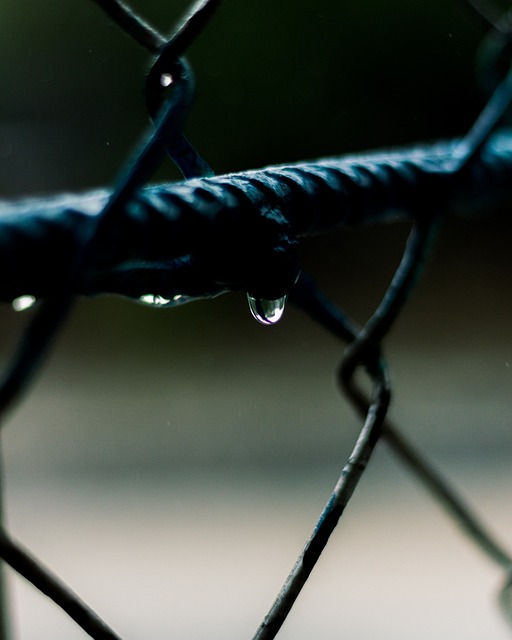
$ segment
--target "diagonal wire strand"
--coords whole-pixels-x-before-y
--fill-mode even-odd
[[[72,284],[93,253],[95,240],[128,203],[135,191],[149,179],[165,156],[164,142],[178,130],[182,120],[182,103],[188,100],[188,77],[184,68],[183,77],[177,76],[173,95],[162,107],[155,119],[155,131],[145,138],[140,151],[121,173],[114,190],[99,216],[93,222],[84,241],[80,252],[76,257],[59,294],[43,301],[35,317],[29,325],[12,361],[0,384],[0,416],[4,415],[31,379],[57,333],[73,307],[73,297],[67,293],[73,289]],[[155,31],[125,5],[117,0],[100,0],[99,5],[115,17],[129,34],[146,33],[145,41],[158,39]],[[181,48],[192,41],[211,13],[204,8],[217,3],[208,0],[197,7],[201,19],[194,20],[194,14],[189,16],[183,27],[178,30]]]
[[[421,482],[436,501],[452,518],[466,535],[489,559],[507,571],[512,570],[512,555],[494,537],[478,516],[467,503],[441,475],[412,445],[397,429],[392,423],[386,421],[383,437],[397,456]],[[364,411],[364,407],[361,403],[360,411]]]
[[[119,0],[92,0],[128,35],[134,39],[140,46],[153,53],[157,53],[166,43],[165,37],[158,32],[155,28],[135,13],[133,9]]]
[[[222,0],[200,0],[181,21],[179,26],[168,40],[129,7],[118,0],[94,0],[117,25],[121,29],[147,50],[158,55],[147,76],[145,86],[146,104],[154,123],[158,120],[164,97],[168,91],[167,87],[175,88],[175,72],[179,75],[185,87],[185,91],[180,102],[176,107],[174,116],[179,124],[165,137],[164,142],[167,152],[185,178],[204,177],[215,175],[212,170],[181,131],[183,122],[189,109],[194,91],[193,73],[188,63],[183,56],[190,46],[207,25],[219,7]]]
[[[259,640],[274,638],[324,548],[364,470],[384,424],[389,398],[390,389],[386,362],[380,357],[379,342],[392,325],[407,296],[415,276],[415,267],[406,266],[393,280],[387,296],[370,321],[357,337],[347,353],[341,368],[343,384],[354,401],[364,408],[365,419],[362,431],[351,456],[313,534],[288,579],[276,603],[255,636]],[[110,218],[115,216],[162,158],[162,143],[169,110],[165,110],[158,123],[156,135],[147,142],[137,160],[120,183],[106,206],[90,239],[70,275],[71,280],[86,260],[93,240]],[[494,100],[463,141],[452,168],[454,172],[462,171],[483,148],[490,133],[502,117],[510,101],[512,83],[503,83],[495,93]],[[156,31],[119,1],[96,0],[138,42],[153,52],[160,51],[165,43]],[[65,293],[58,301],[52,299],[43,307],[42,318],[47,315],[47,325],[39,318],[40,324],[34,323],[34,335],[39,336],[41,345],[48,341],[71,309],[73,299]],[[374,392],[370,402],[363,403],[361,392],[353,383],[353,373],[359,364],[364,365],[373,382]],[[3,532],[0,536],[0,547],[13,565],[27,565],[37,572],[19,549]],[[14,383],[0,406],[7,407],[19,392]],[[187,43],[188,31],[177,31],[174,45],[178,51],[180,43]],[[207,15],[210,8],[219,3],[201,3],[197,16]],[[406,250],[404,258],[415,257],[415,252]],[[344,328],[344,335],[351,334],[350,326]],[[27,349],[35,348],[29,341]],[[194,24],[193,15],[188,24]],[[33,357],[32,368],[37,360]],[[25,374],[24,383],[29,378]],[[40,347],[40,355],[44,349]],[[36,562],[35,567],[41,568]]]
[[[99,618],[95,612],[91,609],[56,576],[42,565],[40,561],[32,556],[17,542],[13,540],[5,530],[0,529],[0,554],[2,558],[8,565],[34,585],[38,590],[56,603],[79,626],[95,640],[120,640],[119,636]]]
[[[509,37],[510,37],[510,31],[512,16],[508,11],[505,13],[492,2],[488,0],[459,0],[465,9],[470,9],[475,16],[479,19],[482,25]]]
[[[352,341],[344,355],[340,369],[340,379],[350,398],[359,392],[354,383],[354,372],[359,365],[363,366],[372,381],[372,397],[363,414],[364,424],[351,456],[344,467],[331,497],[314,530],[272,606],[252,640],[273,640],[282,626],[321,555],[368,463],[374,448],[381,434],[390,400],[391,388],[387,363],[380,353],[379,344],[404,305],[423,264],[434,224],[415,223],[401,261],[381,303],[363,329],[356,331],[356,325],[345,316],[331,317],[332,328],[339,324],[343,325],[341,332],[344,337],[350,337]],[[292,299],[303,304],[308,311],[308,298],[300,298],[292,293]],[[328,314],[328,308],[324,308],[324,319]],[[300,291],[304,281],[295,287]]]
[[[483,149],[493,132],[504,118],[508,111],[512,100],[512,61],[509,61],[509,68],[503,79],[498,83],[489,99],[473,125],[455,149],[452,157],[446,167],[453,172],[460,173],[470,166]],[[503,36],[506,43],[510,44],[512,40],[512,11],[501,12],[491,3],[478,0],[463,0],[466,7],[472,9],[475,14],[491,28],[491,32]],[[505,53],[504,46],[501,53]],[[508,51],[508,58],[512,52]]]
[[[391,328],[394,322],[407,301],[419,276],[437,228],[437,219],[421,220],[414,223],[407,242],[402,259],[381,302],[365,325],[354,335],[346,350],[340,371],[341,378],[345,384],[353,377],[353,373],[358,363],[367,361],[371,351],[377,351],[381,341]]]
[[[25,332],[0,385],[0,417],[4,414],[19,397],[35,373],[51,343],[73,307],[74,298],[68,292],[74,289],[72,285],[93,253],[95,240],[122,211],[137,189],[146,182],[165,157],[165,138],[182,123],[176,115],[180,110],[187,86],[186,79],[179,77],[176,83],[172,97],[161,109],[155,121],[155,131],[146,138],[139,153],[122,173],[112,194],[91,229],[67,276],[61,295],[51,297],[45,300]],[[118,640],[118,636],[93,612],[83,603],[58,579],[34,559],[9,537],[5,528],[0,533],[0,558],[52,599],[74,620],[96,640]],[[135,17],[130,24],[141,24]],[[147,32],[146,24],[143,31]]]
[[[46,299],[28,327],[0,389],[0,408],[4,413],[20,395],[30,380],[59,329],[72,309],[74,298],[64,291],[62,297],[53,297]],[[135,191],[151,174],[166,153],[161,143],[164,128],[172,125],[174,105],[181,98],[178,90],[166,106],[156,129],[145,142],[139,154],[121,176],[114,191],[92,229],[88,238],[68,275],[69,291],[73,281],[87,261],[94,246],[94,240],[120,211]],[[0,557],[28,580],[32,582],[45,593],[52,594],[52,599],[81,626],[86,625],[88,633],[96,640],[113,640],[118,637],[96,615],[91,613],[86,606],[81,604],[67,587],[14,544],[5,531],[0,533]]]
[[[155,131],[145,140],[139,153],[122,173],[113,192],[102,211],[88,231],[88,236],[84,241],[80,252],[76,257],[63,285],[60,295],[55,295],[43,301],[37,313],[27,328],[24,335],[0,386],[0,415],[4,415],[31,380],[55,336],[72,309],[74,298],[67,292],[73,290],[73,282],[89,259],[94,249],[94,241],[122,210],[135,192],[152,174],[165,156],[165,150],[161,143],[165,129],[172,125],[174,110],[182,97],[178,86],[172,99],[166,104]]]
[[[390,393],[390,385],[386,363],[382,360],[376,370],[372,372],[373,386],[373,396],[364,421],[363,427],[348,461],[344,466],[337,483],[326,506],[319,519],[315,528],[267,615],[263,620],[252,640],[273,640],[281,628],[302,589],[309,577],[339,521],[354,491],[366,468],[379,437],[389,403]]]
[[[395,454],[411,471],[435,500],[438,505],[447,513],[463,532],[490,560],[504,569],[508,575],[512,570],[512,555],[502,544],[498,542],[480,518],[469,505],[450,484],[386,417],[382,436]],[[311,279],[303,276],[292,294],[292,299],[295,305],[305,311],[315,321],[345,342],[356,339],[361,329],[339,309],[319,290]],[[368,408],[370,401],[358,385],[344,390],[349,393],[351,401],[360,415],[364,416]],[[510,601],[503,594],[511,585],[507,583],[500,599],[502,605],[510,620],[512,608]]]
[[[512,100],[512,65],[505,77],[500,83],[487,103],[472,127],[453,152],[453,155],[448,164],[447,168],[455,173],[462,172],[480,153],[488,141],[490,136],[503,119],[510,107]]]

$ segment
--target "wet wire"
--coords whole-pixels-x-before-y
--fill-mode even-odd
[[[348,460],[343,467],[337,483],[325,508],[322,513],[312,534],[301,553],[272,606],[254,635],[252,640],[272,640],[280,630],[327,544],[367,466],[382,429],[390,399],[390,384],[388,368],[384,360],[380,360],[377,365],[372,366],[370,375],[372,382],[372,397],[359,436]]]
[[[512,554],[500,543],[496,539],[474,511],[446,480],[386,417],[382,431],[382,437],[397,456],[419,480],[435,500],[461,529],[490,560],[505,570],[508,575],[512,570]],[[345,342],[351,343],[357,341],[363,329],[325,296],[310,276],[302,276],[291,296],[292,302],[306,313],[316,322]],[[356,383],[353,377],[346,383],[340,374],[339,379],[341,390],[346,393],[357,412],[364,418],[368,410],[370,401],[360,385]],[[374,358],[383,358],[379,346],[374,351]],[[512,609],[507,612],[510,618]]]
[[[414,224],[401,262],[381,303],[366,324],[360,330],[343,312],[339,313],[325,297],[321,296],[311,280],[301,279],[293,294],[295,302],[332,332],[350,342],[344,354],[339,371],[339,385],[365,420],[374,408],[373,400],[368,401],[354,375],[358,366],[363,366],[375,385],[375,379],[371,374],[376,370],[375,363],[382,362],[381,342],[392,326],[418,278],[431,241],[435,232],[435,219],[422,217],[421,211],[417,217],[419,221]],[[438,501],[483,552],[506,571],[506,582],[498,598],[508,620],[512,619],[512,557],[492,536],[467,505],[458,497],[445,480],[424,461],[395,429],[386,423],[386,408],[382,417],[381,432],[395,452],[423,482]],[[512,100],[512,72],[509,72],[486,105],[474,125],[457,146],[453,156],[447,163],[447,169],[457,175],[469,169],[481,153],[493,132],[506,114]],[[255,640],[271,640],[275,637],[274,628],[284,620],[282,611],[288,612],[300,591],[292,579],[288,578]],[[339,479],[350,482],[351,471],[344,471]],[[323,526],[321,519],[317,528]]]
[[[286,260],[293,262],[298,240],[311,236],[379,224],[412,222],[419,207],[469,217],[493,210],[506,215],[504,206],[512,197],[512,132],[500,130],[463,174],[454,174],[445,170],[460,139],[382,152],[367,153],[243,172],[228,175],[146,187],[138,191],[95,243],[95,253],[89,257],[87,267],[73,284],[73,294],[115,293],[137,299],[148,291],[169,298],[180,295],[180,301],[216,296],[227,291],[259,290],[264,298],[287,293],[296,278],[287,275]],[[83,193],[4,203],[0,209],[0,271],[10,272],[10,277],[0,282],[0,300],[9,302],[29,292],[38,300],[61,292],[66,287],[66,276],[111,194],[106,189]]]
[[[307,276],[301,276],[291,295],[293,302],[330,331],[348,343],[339,370],[339,384],[363,418],[363,425],[351,455],[342,470],[338,481],[316,526],[273,605],[254,636],[254,640],[271,640],[277,634],[318,560],[367,466],[375,446],[382,436],[392,447],[488,556],[510,572],[511,556],[494,540],[470,510],[438,475],[388,422],[386,417],[391,395],[388,364],[382,354],[381,342],[393,326],[418,277],[437,225],[437,217],[420,208],[414,211],[415,221],[400,264],[379,306],[365,325],[361,328],[325,298]],[[187,178],[213,175],[212,171],[183,134],[182,129],[193,94],[193,75],[183,54],[209,21],[220,4],[218,0],[204,1],[195,7],[170,39],[166,39],[122,2],[115,0],[94,0],[129,36],[156,56],[146,82],[146,103],[156,128],[144,141],[137,155],[118,180],[115,188],[84,237],[81,250],[75,258],[60,291],[41,303],[39,311],[31,322],[0,388],[0,414],[4,415],[26,386],[73,305],[72,289],[75,281],[93,257],[99,238],[120,215],[168,154]],[[0,528],[0,557],[54,600],[85,630],[96,640],[118,638],[92,611],[16,543],[4,530]],[[512,98],[512,73],[508,72],[472,129],[460,142],[443,167],[444,173],[458,177],[471,170],[485,149],[491,135],[505,116]],[[360,368],[369,376],[372,388],[371,398],[367,398],[354,378]],[[508,602],[510,594],[510,575],[501,596],[502,604]],[[232,194],[249,184],[240,179]],[[285,169],[280,172],[290,182],[290,173]],[[485,18],[488,13],[478,8],[479,14]],[[273,182],[270,174],[264,184]]]
[[[388,364],[381,354],[380,343],[391,327],[407,299],[422,267],[434,223],[430,221],[427,225],[420,223],[414,225],[402,259],[389,287],[373,315],[363,328],[358,330],[354,322],[343,313],[333,313],[331,304],[325,299],[316,294],[316,288],[307,276],[302,276],[291,294],[292,301],[339,336],[349,340],[339,371],[341,385],[352,401],[361,395],[355,381],[355,370],[361,367],[370,378],[372,389],[371,400],[365,405],[362,428],[352,453],[342,470],[331,496],[310,538],[267,615],[252,640],[273,640],[285,620],[325,547],[367,466],[375,446],[381,436],[391,396],[391,388]]]
[[[414,451],[386,421],[391,391],[388,381],[388,365],[382,356],[381,342],[391,328],[407,300],[420,273],[436,228],[436,219],[419,210],[399,266],[380,304],[365,325],[359,329],[343,312],[339,314],[327,299],[319,295],[311,280],[300,278],[292,297],[298,305],[337,335],[349,340],[341,362],[338,379],[342,390],[365,421],[355,449],[365,453],[360,456],[353,454],[343,469],[335,489],[310,538],[255,636],[252,640],[273,640],[284,622],[338,522],[349,499],[368,462],[375,445],[387,427],[388,443],[426,485],[479,548],[507,571],[507,580],[500,596],[500,605],[512,617],[509,600],[512,587],[512,558],[493,538],[472,512],[449,487]],[[512,100],[512,73],[510,71],[496,90],[471,129],[457,146],[453,155],[446,164],[446,170],[458,175],[471,168],[507,111]],[[372,384],[372,398],[368,402],[355,377],[355,372],[361,366],[370,377]],[[368,423],[375,419],[368,431]]]
[[[185,65],[176,65],[172,97],[165,102],[154,117],[155,129],[146,138],[136,156],[121,173],[114,190],[100,214],[96,218],[66,277],[65,285],[59,295],[50,297],[42,302],[38,311],[26,330],[16,352],[0,386],[0,413],[2,417],[25,389],[56,335],[73,307],[74,298],[69,292],[73,290],[73,283],[83,269],[94,252],[96,240],[120,214],[138,189],[145,184],[164,159],[166,152],[165,141],[172,137],[183,123],[184,115],[190,103],[191,94],[189,74]],[[118,636],[85,604],[65,585],[25,551],[8,533],[3,525],[0,531],[0,556],[4,561],[62,608],[80,627],[96,640],[118,640]],[[138,41],[151,48],[160,47],[164,42],[156,32],[120,2],[103,2],[99,3]],[[202,19],[194,20],[193,15],[187,19],[176,36],[181,48],[188,46],[206,23],[204,5],[197,7]]]

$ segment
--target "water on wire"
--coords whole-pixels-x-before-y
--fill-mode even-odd
[[[36,301],[35,296],[31,295],[23,295],[14,299],[11,303],[12,307],[15,311],[19,312],[27,310],[31,308],[35,305]]]
[[[175,295],[171,298],[166,298],[160,295],[156,294],[145,294],[139,297],[139,302],[152,307],[175,307],[189,302],[195,299],[191,297],[179,294]]]
[[[255,298],[247,294],[247,297],[251,313],[256,320],[261,323],[267,325],[272,325],[278,322],[283,315],[287,298],[286,296],[273,300]]]

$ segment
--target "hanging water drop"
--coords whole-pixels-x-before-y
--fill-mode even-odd
[[[267,325],[272,325],[277,323],[281,318],[284,312],[287,297],[285,296],[273,300],[265,299],[255,298],[248,294],[247,297],[251,313],[256,320],[261,323]]]
[[[22,295],[13,300],[11,304],[13,309],[18,312],[24,311],[29,309],[35,305],[36,301],[35,296],[31,295]]]

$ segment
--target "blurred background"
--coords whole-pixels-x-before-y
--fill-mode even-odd
[[[332,382],[343,347],[291,307],[276,327],[260,327],[250,316],[244,295],[234,294],[172,310],[155,310],[113,296],[79,301],[33,389],[4,427],[7,521],[13,533],[89,602],[124,639],[249,639],[280,587],[326,501],[354,441],[359,424]],[[199,88],[186,133],[218,173],[460,135],[468,129],[483,103],[474,74],[475,53],[482,38],[481,26],[460,3],[444,0],[349,3],[306,0],[228,0],[190,53]],[[512,546],[510,428],[512,375],[510,226],[504,214],[476,220],[451,219],[443,227],[421,283],[385,345],[396,383],[391,415],[424,452],[454,481],[503,540]],[[281,639],[400,639],[510,637],[493,600],[504,577],[461,536],[381,443],[333,539],[280,634]],[[119,167],[148,125],[143,103],[143,82],[150,60],[88,0],[30,0],[0,5],[0,194],[7,199],[112,185]],[[340,233],[302,243],[303,263],[341,305],[362,322],[375,307],[399,259],[407,229],[400,226]],[[74,640],[85,636],[51,603],[10,573],[14,636],[28,640]],[[132,5],[163,31],[170,32],[187,3],[133,0]],[[20,314],[2,307],[1,358],[4,367],[31,312]],[[179,176],[169,162],[154,179],[175,181]]]

